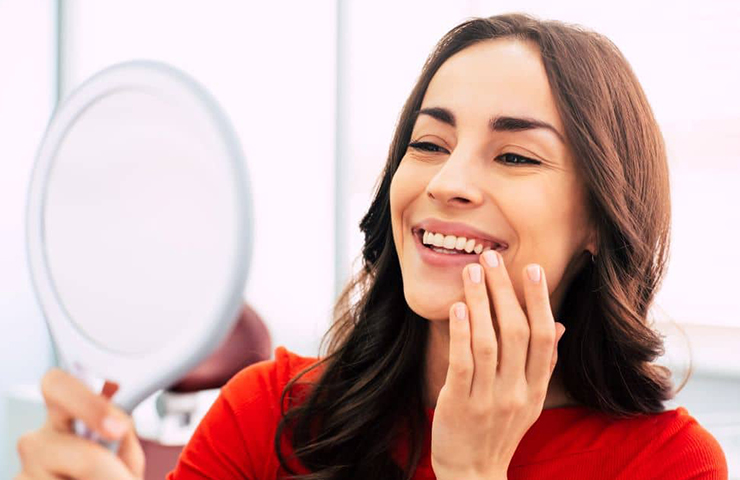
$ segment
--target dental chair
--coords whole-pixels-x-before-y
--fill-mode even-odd
[[[145,480],[163,480],[168,472],[173,469],[183,448],[217,395],[220,388],[234,375],[247,366],[257,362],[270,359],[272,352],[272,342],[268,329],[260,317],[246,302],[240,313],[240,317],[222,345],[210,356],[175,384],[153,396],[153,402],[140,405],[134,412],[134,419],[146,459]]]

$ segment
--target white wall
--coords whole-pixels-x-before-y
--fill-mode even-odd
[[[333,221],[335,76],[335,5],[333,1],[245,2],[146,1],[108,2],[80,0],[65,2],[64,89],[66,93],[95,72],[111,64],[137,58],[162,60],[188,72],[212,92],[232,121],[243,146],[252,183],[255,219],[255,242],[245,299],[264,317],[275,343],[305,355],[316,355],[319,336],[328,328],[334,291]]]
[[[42,314],[35,301],[26,259],[24,227],[26,192],[37,145],[40,141],[55,100],[54,74],[55,70],[55,28],[54,1],[1,0],[0,5],[0,60],[2,67],[0,78],[0,432],[5,432],[6,422],[3,392],[15,383],[36,381],[52,362],[50,344]],[[5,436],[0,434],[0,452],[4,451]]]

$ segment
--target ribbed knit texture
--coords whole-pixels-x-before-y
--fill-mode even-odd
[[[658,414],[619,421],[584,407],[565,407],[544,410],[520,442],[508,469],[508,480],[563,479],[617,479],[726,480],[728,476],[726,458],[717,440],[681,407]],[[279,418],[279,401],[282,390],[288,380],[317,359],[297,355],[281,346],[275,349],[275,359],[250,365],[232,378],[224,387],[185,448],[175,469],[167,475],[167,480],[218,479],[274,480],[283,475],[273,448],[273,440]],[[431,426],[435,410],[427,409],[428,420],[425,447],[421,462],[415,473],[414,480],[435,479],[430,460]],[[392,454],[400,463],[408,455],[405,442],[401,441]],[[282,448],[287,455],[292,451],[283,437]],[[318,373],[315,369],[304,380],[313,378]],[[306,472],[297,464],[292,464],[301,474]]]

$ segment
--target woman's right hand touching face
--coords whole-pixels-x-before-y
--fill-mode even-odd
[[[107,397],[94,393],[77,378],[58,368],[52,368],[42,377],[41,388],[47,409],[47,420],[40,429],[24,434],[16,444],[23,469],[14,480],[44,479],[104,480],[127,480],[142,479],[144,475],[144,455],[131,419],[127,414],[112,404]],[[121,441],[117,455],[96,442],[77,436],[73,428],[74,419],[80,420],[104,439],[110,441]]]

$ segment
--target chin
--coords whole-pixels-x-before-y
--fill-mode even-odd
[[[450,288],[440,289],[415,289],[405,289],[404,293],[406,301],[412,311],[423,318],[432,321],[448,321],[450,308],[455,302],[462,300],[464,296],[461,289],[459,293]],[[433,290],[442,290],[437,293]]]

